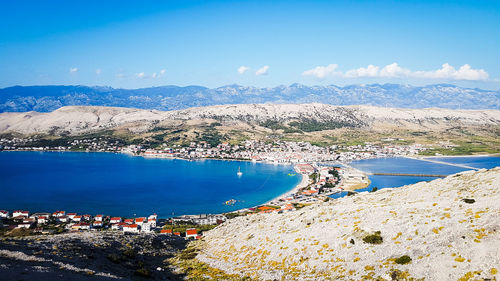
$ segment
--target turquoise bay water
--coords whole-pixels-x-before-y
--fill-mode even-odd
[[[466,168],[447,165],[434,163],[418,160],[400,157],[394,158],[382,158],[353,161],[350,165],[364,172],[410,173],[415,174],[438,174],[447,175],[456,173],[467,170]],[[371,182],[370,187],[358,190],[358,192],[368,191],[375,187],[379,189],[398,187],[423,181],[429,181],[436,178],[430,177],[394,176],[369,175]],[[464,164],[472,167],[489,169],[495,167],[500,166],[500,157],[478,156],[480,157],[452,157],[430,158],[432,159],[450,163]],[[340,198],[347,194],[343,192],[330,196],[333,198]]]
[[[186,214],[221,213],[262,204],[292,189],[301,180],[301,176],[287,176],[294,171],[292,166],[233,161],[202,160],[198,161],[191,161],[167,159],[151,159],[120,154],[101,153],[51,152],[0,152],[0,209],[24,209],[32,211],[48,211],[63,210],[81,213],[114,215],[119,216],[144,216],[155,212],[161,217]],[[224,205],[225,200],[234,199],[243,201],[231,206]],[[239,166],[244,174],[240,178],[236,175]]]

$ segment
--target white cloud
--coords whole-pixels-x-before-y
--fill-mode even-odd
[[[266,75],[268,74],[269,66],[267,65],[265,66],[264,66],[256,71],[255,74],[259,76],[262,75]]]
[[[95,71],[97,75],[100,75],[102,71],[101,69],[96,69],[96,71]]]
[[[483,80],[487,80],[489,76],[485,70],[481,69],[473,69],[470,65],[466,64],[457,69],[447,63],[443,64],[440,69],[428,71],[414,71],[401,67],[396,62],[382,67],[371,65],[355,69],[348,70],[345,72],[336,71],[338,66],[335,64],[331,64],[327,66],[318,66],[312,69],[304,71],[301,75],[308,76],[314,76],[322,79],[328,77],[357,78],[409,78],[434,79],[457,80],[469,80],[474,81]]]
[[[344,74],[345,77],[350,78],[370,77],[377,77],[379,73],[379,66],[369,65],[365,68],[361,67],[361,68],[349,70]]]
[[[489,75],[485,70],[481,69],[473,69],[469,64],[465,64],[457,70],[452,66],[447,63],[442,65],[441,69],[430,71],[418,71],[414,72],[413,76],[420,78],[426,78],[437,79],[442,78],[442,79],[465,80],[484,80],[488,79]]]
[[[141,73],[137,73],[136,76],[137,78],[141,78],[139,79],[145,78],[145,73],[143,72],[139,72]]]
[[[251,68],[247,67],[248,66],[240,66],[237,70],[239,74],[243,74],[244,73]]]
[[[71,73],[75,73],[79,70],[78,69],[77,67],[73,67],[69,69],[69,72]]]
[[[327,66],[318,66],[312,69],[304,71],[301,75],[308,76],[312,76],[316,77],[320,79],[324,79],[325,77],[334,75],[335,71],[338,67],[338,65],[336,64],[330,64]]]
[[[117,79],[118,78],[124,78],[126,75],[122,73],[119,73],[115,75]]]
[[[160,71],[160,75],[163,75],[167,72],[165,71],[167,70],[163,69]]]
[[[407,69],[400,67],[397,63],[393,63],[386,66],[380,70],[379,75],[382,77],[394,78],[399,77],[406,77],[410,75],[411,71]]]
[[[156,77],[158,76],[156,72],[155,71],[152,75],[153,80],[154,78],[158,78]]]

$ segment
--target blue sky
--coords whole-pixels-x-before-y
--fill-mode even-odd
[[[441,83],[450,83],[468,87],[500,89],[500,1],[380,1],[3,1],[0,15],[0,86],[62,84],[104,85],[116,87],[133,88],[166,85],[199,85],[214,87],[235,83],[256,86],[272,86],[295,83],[310,85],[320,84],[403,83],[418,85]]]

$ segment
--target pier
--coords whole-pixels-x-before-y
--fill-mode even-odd
[[[437,160],[429,158],[413,157],[405,157],[408,158],[416,160],[425,161],[438,164],[447,165],[463,168],[473,170],[479,170],[479,168],[474,167],[462,164],[455,163],[451,163]]]
[[[369,175],[374,175],[393,176],[403,176],[422,177],[441,177],[443,178],[449,175],[431,174],[418,174],[400,173],[366,173]]]

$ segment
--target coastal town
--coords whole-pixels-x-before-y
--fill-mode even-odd
[[[95,231],[115,231],[122,232],[126,234],[155,233],[163,235],[173,235],[187,239],[200,239],[202,234],[200,230],[205,229],[211,229],[206,227],[201,228],[196,226],[206,225],[219,225],[227,219],[224,215],[207,215],[185,216],[166,219],[159,219],[156,213],[145,217],[138,217],[130,218],[110,216],[99,214],[93,216],[88,214],[78,214],[73,212],[57,211],[51,213],[41,212],[35,213],[25,210],[15,210],[11,212],[4,210],[0,210],[0,230],[4,230],[7,232],[17,229],[23,233],[38,234],[58,234],[68,232]]]
[[[35,233],[46,234],[76,231],[120,231],[126,233],[148,233],[155,232],[159,234],[174,235],[190,239],[199,239],[202,234],[200,226],[216,226],[233,217],[258,213],[282,213],[292,211],[316,202],[328,200],[330,195],[341,192],[349,192],[369,186],[370,182],[366,174],[348,165],[350,161],[373,158],[416,155],[427,148],[422,145],[364,145],[320,147],[307,142],[294,142],[276,141],[272,142],[254,141],[245,141],[237,145],[222,142],[213,148],[206,142],[193,142],[188,146],[176,146],[168,147],[164,145],[154,149],[139,145],[122,145],[118,142],[100,138],[76,140],[72,141],[69,146],[50,146],[38,147],[30,144],[39,143],[34,139],[0,139],[0,149],[18,151],[73,151],[75,147],[86,148],[83,151],[124,153],[135,156],[192,160],[205,159],[238,160],[276,164],[291,164],[302,179],[292,190],[262,205],[249,208],[242,208],[234,212],[223,214],[204,214],[186,215],[159,220],[156,214],[145,217],[124,218],[99,214],[94,216],[61,211],[50,213],[32,213],[22,210],[0,211],[0,229],[28,229]],[[190,227],[178,228],[182,225]]]

